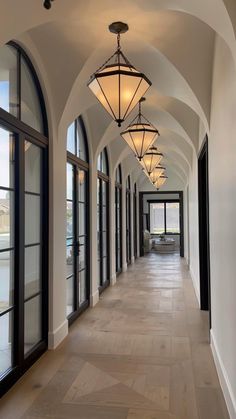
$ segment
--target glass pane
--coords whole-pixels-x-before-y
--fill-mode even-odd
[[[69,278],[66,283],[67,284],[66,288],[67,308],[67,316],[73,312],[74,311],[73,306],[74,287],[74,276],[73,276]]]
[[[6,130],[2,128],[0,128],[0,151],[1,149],[0,158],[0,186],[8,188],[14,188],[14,136]],[[1,97],[1,93],[0,91],[0,95]]]
[[[86,142],[84,141],[86,141],[81,125],[80,121],[78,119],[77,128],[77,154],[80,159],[84,161],[87,161]]]
[[[25,299],[33,295],[38,292],[39,292],[40,288],[40,246],[31,246],[33,247],[25,248]]]
[[[103,230],[106,230],[107,228],[107,209],[104,205],[102,208],[103,225]]]
[[[180,233],[179,218],[179,203],[175,202],[177,203],[166,203],[166,232],[169,233]]]
[[[41,197],[33,195],[27,194],[25,196],[25,245],[30,244],[39,243],[40,241],[40,198]]]
[[[40,193],[41,181],[40,176],[41,178],[41,149],[33,144],[27,141],[25,141],[25,191],[30,192],[36,193]]]
[[[73,200],[73,168],[72,164],[67,163],[67,199]]]
[[[13,311],[10,312],[0,317],[0,375],[2,375],[7,369],[11,367],[13,362],[12,357],[13,334]]]
[[[87,234],[86,233],[86,225],[85,208],[85,204],[81,203],[79,205],[79,216],[78,214],[79,220],[79,233],[78,231],[79,236]]]
[[[67,201],[67,237],[72,237],[73,235],[73,203],[71,201]]]
[[[24,303],[25,308],[24,333],[25,333],[24,340],[24,352],[25,354],[36,344],[40,341],[42,337],[41,330],[41,296],[38,296]]]
[[[102,153],[102,172],[107,175],[108,175],[108,169],[107,154],[105,148]]]
[[[78,178],[79,178],[78,193],[78,200],[82,202],[86,201],[85,200],[86,192],[86,172],[83,170],[79,169]]]
[[[79,303],[81,304],[87,300],[86,291],[86,270],[84,270],[80,272],[79,277]]]
[[[100,171],[102,170],[102,159],[101,152],[98,157],[97,164],[97,170]]]
[[[97,202],[99,205],[100,201],[100,191],[101,183],[100,179],[97,179]]]
[[[0,249],[6,249],[14,246],[14,213],[13,215],[14,207],[14,192],[2,190],[0,190]]]
[[[150,206],[150,230],[151,234],[161,234],[165,233],[164,216],[164,203],[151,203]]]
[[[17,94],[17,51],[13,48],[9,46],[5,45],[0,48],[0,107],[2,108],[16,117],[18,117],[19,109]]]
[[[70,153],[75,154],[75,123],[73,122],[69,127],[67,131],[67,151],[72,152]]]
[[[103,245],[102,252],[103,256],[107,256],[107,232],[103,232]]]
[[[103,277],[102,279],[104,284],[108,278],[107,265],[107,259],[106,257],[102,259],[103,263]]]
[[[33,77],[29,68],[24,58],[25,57],[21,57],[21,120],[25,123],[33,128],[39,132],[44,133],[43,121],[40,103],[38,93],[34,81]]]
[[[99,287],[101,283],[101,262],[102,261],[98,260],[98,276],[97,283]]]
[[[67,273],[67,277],[68,277],[74,273],[74,255],[73,246],[67,246],[66,251],[66,261]]]
[[[108,186],[107,182],[103,181],[102,184],[102,195],[103,205],[106,205],[107,191],[107,184]]]
[[[0,312],[2,312],[6,310],[11,306],[13,305],[14,281],[14,255],[13,251],[9,251],[11,252],[1,252],[0,255]]]
[[[83,269],[85,269],[86,263],[86,251],[85,240],[82,238],[80,238],[79,243],[80,243],[79,252],[79,261],[78,265],[79,271]]]

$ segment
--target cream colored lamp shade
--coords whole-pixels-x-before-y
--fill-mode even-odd
[[[160,176],[162,176],[165,170],[165,168],[161,166],[156,166],[150,174],[150,179],[152,183],[155,183]]]
[[[161,188],[166,181],[166,179],[169,177],[165,176],[163,176],[163,175],[159,177],[155,183],[156,184],[154,184],[157,189]]]
[[[120,133],[123,139],[124,139],[133,151],[138,160],[141,161],[145,154],[148,150],[153,144],[157,138],[159,134],[158,130],[145,118],[141,112],[141,104],[146,98],[141,98],[139,102],[139,110],[138,114],[130,124],[127,129]]]
[[[145,154],[140,161],[140,162],[150,176],[151,173],[154,169],[160,162],[163,157],[163,154],[158,152],[157,147],[153,146],[145,153]]]
[[[107,60],[105,64],[98,69],[91,77],[88,83],[88,86],[99,101],[118,124],[119,127],[136,105],[151,85],[151,83],[145,75],[134,68],[129,62],[121,50],[120,45],[120,34],[126,31],[128,26],[119,22],[113,23],[109,28],[113,33],[117,33],[117,49],[113,55]],[[112,25],[116,25],[115,29],[111,30]],[[125,29],[119,29],[125,27]]]

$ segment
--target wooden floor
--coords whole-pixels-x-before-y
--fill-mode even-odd
[[[0,419],[40,419],[44,418],[59,419],[79,418],[84,419],[224,419],[228,417],[208,341],[208,314],[199,310],[187,267],[178,255],[162,255],[152,254],[147,257],[139,259],[125,274],[120,275],[117,284],[104,292],[98,305],[93,309],[87,310],[71,328],[69,336],[56,351],[48,351],[0,402]]]

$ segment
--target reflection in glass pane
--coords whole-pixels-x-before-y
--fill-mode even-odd
[[[67,276],[68,277],[73,274],[74,270],[74,257],[73,246],[67,246],[66,251],[67,252],[66,256],[66,260]]]
[[[103,261],[103,276],[102,280],[104,284],[108,278],[107,267],[107,259],[106,257],[102,259]]]
[[[85,268],[86,260],[86,248],[84,243],[84,239],[81,239],[80,237],[79,257],[79,264],[78,269],[79,267],[79,271]]]
[[[67,199],[73,200],[73,168],[72,164],[67,163]]]
[[[74,278],[73,276],[68,279],[67,280],[66,284],[67,289],[66,287],[67,309],[67,316],[73,312],[74,311],[73,307],[73,303],[74,287]]]
[[[14,217],[13,213],[14,207],[14,201],[13,203],[14,197],[14,192],[2,190],[0,190],[0,249],[7,249],[11,247],[13,247],[14,239],[13,235],[14,231]]]
[[[13,334],[13,311],[10,312],[0,317],[0,376],[8,369],[12,366],[12,361],[13,363],[12,356]]]
[[[1,151],[0,156],[0,187],[10,188],[14,188],[14,136],[8,131],[0,127],[0,147]],[[0,50],[1,52],[1,47]]]
[[[67,201],[67,237],[72,237],[73,235],[73,203],[71,201]]]
[[[79,232],[78,232],[80,236],[86,234],[86,230],[85,219],[86,221],[85,214],[85,204],[81,204],[80,202],[79,207]]]
[[[25,248],[25,299],[33,295],[39,291],[40,289],[40,246],[33,246],[31,247]]]
[[[25,191],[30,192],[36,193],[40,193],[41,179],[40,180],[41,174],[41,149],[33,144],[27,141],[25,141]]]
[[[103,181],[102,184],[102,195],[103,205],[107,204],[106,203],[107,193],[107,182]]]
[[[103,243],[102,250],[103,256],[107,256],[107,232],[103,232]]]
[[[87,161],[86,145],[85,140],[84,134],[82,129],[80,121],[78,121],[77,126],[77,155],[81,160],[86,161]]]
[[[78,178],[79,178],[78,193],[78,200],[81,202],[85,202],[86,186],[86,172],[83,170],[79,169]]]
[[[81,304],[87,300],[86,293],[86,271],[84,270],[80,272],[79,277],[80,290],[79,291],[79,303]]]
[[[97,179],[97,204],[101,203],[100,202],[100,191],[101,183],[100,179]]]
[[[97,170],[100,171],[102,170],[101,161],[102,161],[101,156],[101,152],[98,157],[97,164]]]
[[[69,127],[67,133],[67,151],[72,152],[70,153],[75,154],[75,123],[73,122]]]
[[[18,116],[19,108],[18,100],[17,95],[18,88],[17,83],[17,51],[13,48],[9,46],[5,45],[6,46],[1,46],[0,51],[0,107],[2,108],[16,117]]]
[[[12,251],[8,252],[1,252],[0,255],[0,312],[2,312],[6,310],[11,306],[13,305],[14,279],[14,264],[13,266],[14,260],[14,253],[15,252]]]
[[[25,245],[29,244],[38,243],[40,242],[40,197],[35,195],[25,194]]]
[[[42,113],[37,90],[30,70],[24,58],[21,55],[21,120],[25,123],[41,133],[44,131]]]
[[[24,352],[25,354],[36,344],[40,341],[42,337],[41,330],[41,295],[34,298],[24,303],[25,310],[24,317],[25,317],[24,324],[24,334],[25,332],[24,341]]]

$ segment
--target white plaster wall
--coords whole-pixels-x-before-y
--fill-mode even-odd
[[[235,169],[236,159],[236,70],[231,54],[221,38],[216,37],[212,92],[211,125],[209,143],[209,182],[210,210],[210,240],[211,274],[212,322],[212,333],[214,344],[221,362],[221,367],[225,372],[225,380],[228,380],[228,387],[234,406],[234,416],[231,409],[232,417],[236,418],[236,358],[235,354],[236,340],[236,329],[235,325],[236,315],[236,251],[235,247],[236,229],[235,217],[236,213],[236,173]]]

